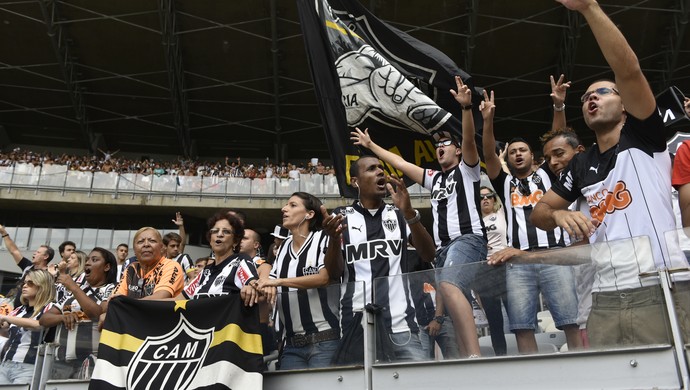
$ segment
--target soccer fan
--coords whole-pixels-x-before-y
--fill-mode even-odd
[[[534,156],[530,145],[522,138],[515,138],[507,144],[507,159],[511,174],[505,173],[501,168],[501,163],[495,152],[496,144],[493,129],[493,120],[495,109],[493,90],[490,94],[484,91],[485,98],[480,107],[484,121],[483,138],[483,148],[488,177],[506,209],[507,221],[508,247],[491,255],[488,262],[495,265],[502,264],[525,251],[535,251],[565,246],[562,230],[558,227],[547,230],[538,229],[529,220],[529,216],[542,195],[550,188],[555,177],[544,164],[535,170],[533,164]],[[547,264],[511,264],[506,268],[506,282],[508,302],[507,308],[511,331],[515,333],[519,352],[525,354],[539,352],[535,336],[540,292],[547,301],[556,326],[564,331],[571,350],[581,347],[581,340],[576,320],[577,314],[577,300],[574,276],[570,267]]]
[[[7,251],[11,254],[17,265],[22,271],[22,276],[17,284],[17,290],[20,291],[24,283],[24,279],[27,273],[32,270],[38,270],[47,269],[48,263],[54,258],[54,251],[49,245],[41,245],[33,254],[31,261],[24,257],[13,240],[9,236],[4,226],[0,224],[0,235],[3,239]],[[20,300],[21,294],[17,293],[14,300],[14,308],[19,307],[21,304]]]
[[[402,180],[394,177],[386,177],[382,163],[374,156],[364,156],[352,163],[350,170],[351,184],[360,194],[351,206],[335,208],[334,213],[324,218],[324,228],[330,237],[326,265],[330,278],[338,280],[342,275],[342,281],[346,284],[341,295],[341,327],[344,334],[349,332],[351,327],[357,327],[353,309],[373,302],[375,287],[378,306],[390,309],[383,318],[379,318],[379,326],[384,326],[392,344],[393,360],[422,360],[426,359],[419,337],[419,327],[415,320],[415,312],[409,291],[401,274],[408,272],[408,263],[405,249],[409,240],[414,245],[423,261],[432,261],[434,256],[433,240],[420,221],[419,212],[412,208],[407,190]],[[391,277],[387,283],[374,284],[375,278]],[[392,195],[393,205],[383,202],[388,192]],[[346,224],[342,225],[344,215],[347,219]]]
[[[596,136],[596,144],[587,151],[574,157],[561,177],[537,204],[530,218],[536,226],[548,230],[561,227],[575,240],[588,239],[593,243],[643,236],[649,237],[650,247],[625,250],[606,251],[606,256],[596,252],[593,257],[597,267],[593,287],[593,301],[587,327],[590,344],[595,347],[668,342],[667,324],[662,320],[665,316],[663,298],[659,292],[658,279],[640,277],[640,273],[654,272],[659,268],[685,268],[689,266],[677,243],[666,239],[664,233],[676,229],[669,191],[671,164],[664,137],[664,125],[657,109],[655,99],[634,52],[623,35],[594,0],[557,0],[569,9],[581,13],[590,27],[603,54],[614,73],[615,81],[601,80],[592,83],[582,97],[582,113],[586,123]],[[687,315],[688,303],[687,283],[677,283],[673,291],[680,317]],[[590,209],[591,218],[578,211],[568,210],[568,206],[580,196],[584,196]]]
[[[434,237],[438,249],[436,262],[439,269],[439,290],[453,322],[459,349],[465,356],[474,357],[481,355],[471,305],[467,298],[477,267],[461,265],[479,262],[486,258],[487,243],[478,203],[480,177],[479,156],[474,138],[475,129],[472,113],[471,91],[462,81],[460,77],[455,76],[457,91],[450,91],[462,108],[462,124],[463,140],[462,145],[450,134],[443,132],[436,134],[436,154],[441,170],[426,170],[403,159],[398,155],[384,149],[372,141],[367,131],[358,130],[350,134],[355,144],[368,148],[380,158],[402,172],[408,177],[431,191],[431,202],[434,219]]]

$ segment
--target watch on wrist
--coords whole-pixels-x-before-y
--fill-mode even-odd
[[[468,104],[470,105],[461,105],[462,110],[471,110],[473,108],[473,104]]]
[[[553,106],[553,110],[557,112],[561,112],[564,111],[565,107],[565,106],[564,102],[560,107],[557,107],[554,103]]]
[[[437,316],[432,319],[434,320],[440,324],[443,324],[445,320],[445,316]]]
[[[414,210],[415,214],[411,219],[405,219],[407,224],[410,225],[417,223],[421,220],[421,217],[419,211],[416,209]]]

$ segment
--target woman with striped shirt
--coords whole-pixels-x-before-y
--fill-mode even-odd
[[[340,334],[338,312],[339,290],[323,289],[329,282],[329,275],[324,265],[328,243],[328,235],[321,230],[323,220],[322,203],[310,193],[296,192],[289,199],[287,203],[281,210],[283,218],[283,226],[291,231],[292,235],[283,243],[277,255],[269,279],[260,279],[258,288],[262,290],[278,287],[280,293],[277,304],[285,342],[280,362],[280,370],[326,367],[330,365],[339,343]]]

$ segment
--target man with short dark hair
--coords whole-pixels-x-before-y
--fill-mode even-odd
[[[178,233],[171,232],[162,237],[165,253],[165,257],[178,262],[182,267],[185,277],[185,282],[188,281],[188,276],[187,272],[194,268],[194,263],[190,256],[181,252],[181,248],[183,248],[182,242],[183,238]]]
[[[22,271],[22,275],[17,285],[18,290],[14,300],[14,306],[15,308],[20,306],[21,290],[26,275],[29,271],[47,269],[47,265],[54,258],[54,251],[49,245],[42,245],[33,253],[32,260],[29,260],[23,256],[15,243],[10,237],[3,225],[0,225],[0,234],[8,251]]]
[[[122,243],[117,246],[116,250],[117,270],[117,281],[119,282],[121,278],[123,272],[127,265],[127,257],[129,253],[129,247],[126,243]]]
[[[67,262],[69,257],[76,251],[76,245],[74,242],[70,241],[64,241],[64,242],[60,244],[58,248],[58,252],[60,255],[63,261]]]
[[[382,163],[374,156],[364,156],[352,163],[350,172],[351,184],[359,193],[358,199],[351,206],[336,208],[333,215],[324,215],[324,229],[329,235],[327,259],[336,259],[325,263],[330,279],[346,282],[341,298],[341,329],[344,334],[356,324],[354,320],[354,309],[373,302],[388,310],[379,318],[392,342],[393,360],[425,360],[425,356],[419,336],[419,327],[415,320],[415,312],[409,289],[400,275],[409,271],[406,248],[408,240],[414,245],[423,261],[432,261],[434,257],[434,247],[432,238],[420,222],[419,212],[412,208],[408,192],[401,179],[385,176]],[[383,202],[388,190],[391,194],[394,205]],[[388,277],[388,283],[374,283],[376,278]],[[365,286],[362,290],[362,281]]]
[[[620,31],[595,0],[557,0],[568,8],[583,15],[614,74],[616,80],[599,80],[591,84],[581,98],[583,119],[596,136],[596,144],[587,151],[574,157],[560,179],[541,199],[534,209],[530,220],[542,229],[564,228],[575,241],[589,237],[589,243],[600,243],[626,239],[630,244],[615,250],[595,251],[592,258],[597,265],[593,288],[593,303],[588,322],[588,334],[591,345],[595,347],[648,344],[664,344],[669,342],[664,300],[660,290],[658,278],[641,278],[640,274],[653,273],[660,269],[688,268],[688,263],[676,240],[668,240],[664,233],[675,229],[675,220],[670,197],[671,177],[671,162],[665,140],[664,124],[658,110],[654,95],[642,71],[636,55]],[[673,291],[678,317],[683,319],[689,314],[688,283],[675,283]],[[587,200],[591,218],[578,211],[567,210],[570,203],[582,196]],[[633,238],[644,236],[649,245],[634,245]],[[674,281],[687,280],[687,275],[673,274]]]

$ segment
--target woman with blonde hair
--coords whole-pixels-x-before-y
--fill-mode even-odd
[[[41,340],[41,332],[42,328],[39,323],[39,319],[43,313],[44,309],[55,297],[54,277],[46,270],[34,270],[28,272],[22,286],[20,302],[23,304],[16,308],[8,315],[0,315],[0,335],[9,337],[2,350],[2,363],[0,363],[0,384],[16,384],[31,383],[39,344]]]

